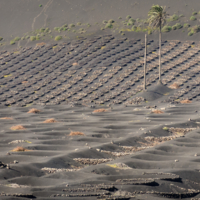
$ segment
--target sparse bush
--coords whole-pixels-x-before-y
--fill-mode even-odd
[[[68,24],[65,24],[61,27],[65,28],[63,27],[68,27]]]
[[[14,41],[18,41],[22,38],[19,37],[16,37],[15,36]]]
[[[122,17],[120,17],[117,19],[122,19]]]
[[[46,29],[42,28],[41,27],[40,32],[45,32],[45,30]]]
[[[54,30],[57,31],[59,30],[59,27],[54,27]]]
[[[175,14],[173,15],[169,18],[169,21],[175,21],[179,19],[179,16]]]
[[[132,17],[129,15],[125,17],[127,18],[125,19],[130,19]]]
[[[36,37],[36,40],[40,40],[40,36],[38,34]]]
[[[164,26],[162,29],[162,32],[168,32],[172,30],[172,27],[170,26],[166,26],[168,25]]]
[[[193,16],[198,14],[196,11],[192,13]]]
[[[133,25],[130,23],[125,24],[128,26]]]
[[[27,39],[31,38],[27,35],[26,38]]]
[[[177,29],[176,25],[173,25],[172,28],[172,30],[176,30]]]
[[[182,26],[185,28],[187,28],[191,26],[187,23],[186,23]]]
[[[87,26],[90,27],[91,26],[88,22]]]
[[[180,17],[184,17],[184,15],[182,14],[180,15],[178,16]]]
[[[15,41],[11,40],[10,43],[10,45],[14,45],[15,43]]]
[[[76,31],[77,30],[73,30],[71,31],[75,33]]]
[[[149,29],[148,31],[148,35],[152,34],[152,29]]]
[[[176,23],[175,25],[177,29],[181,29],[182,27],[183,26],[179,23]]]
[[[64,26],[63,31],[66,31],[68,29],[65,27]]]
[[[42,7],[42,4],[40,4],[39,7]]]
[[[190,32],[189,31],[188,36],[192,36],[193,34],[194,33]]]
[[[0,41],[4,40],[3,39],[3,37],[0,37]]]
[[[26,37],[22,37],[21,40],[24,40],[25,38]]]
[[[35,36],[31,36],[30,39],[31,41],[35,41],[36,39],[36,37]]]
[[[106,28],[113,28],[113,27],[112,23],[107,23],[105,27]]]
[[[77,25],[80,26],[81,24],[81,22],[78,22]]]
[[[197,25],[193,27],[192,26],[191,31],[193,34],[199,32],[200,30],[200,26]]]
[[[195,21],[196,19],[196,17],[192,16],[190,18],[191,21]]]
[[[58,30],[58,32],[61,32],[63,29],[61,26]]]
[[[69,27],[71,28],[76,26],[74,24],[70,24]]]
[[[132,28],[132,31],[136,31],[137,27],[138,26],[132,26],[131,30]]]
[[[134,25],[135,21],[134,19],[130,18],[128,22],[130,25]]]
[[[46,28],[44,32],[48,33],[49,32],[49,28]]]
[[[108,20],[108,23],[112,23],[116,22],[112,19]]]
[[[104,24],[106,24],[109,23],[105,20],[104,19],[102,23]]]
[[[58,41],[62,39],[62,36],[56,36],[55,39],[55,41]]]

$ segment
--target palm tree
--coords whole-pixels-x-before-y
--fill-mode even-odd
[[[168,15],[165,11],[165,7],[157,5],[153,5],[148,13],[149,19],[148,18],[149,25],[153,27],[154,28],[159,28],[159,81],[161,84],[161,32],[162,26],[166,23],[166,19]]]

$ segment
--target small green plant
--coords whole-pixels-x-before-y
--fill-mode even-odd
[[[184,15],[182,14],[180,14],[179,17],[184,17]]]
[[[60,27],[58,30],[58,32],[61,32],[63,29],[63,27]]]
[[[66,31],[68,29],[65,27],[64,26],[63,31]]]
[[[125,17],[127,18],[125,19],[130,19],[132,17],[129,15]]]
[[[163,130],[168,131],[170,129],[168,127],[164,127]]]
[[[70,24],[69,27],[71,28],[76,26],[74,24]]]
[[[122,19],[122,17],[120,17],[117,19]]]
[[[192,13],[193,16],[198,14],[196,11]]]
[[[88,22],[87,26],[90,27],[91,26]]]
[[[190,19],[191,21],[195,21],[196,19],[196,17],[195,16],[191,16]]]
[[[148,35],[152,34],[152,29],[149,29],[148,31]]]
[[[197,25],[191,28],[191,32],[194,34],[195,33],[200,32],[200,26]]]
[[[128,22],[130,25],[134,25],[135,21],[133,18],[130,18]]]
[[[49,28],[46,28],[44,32],[48,33],[49,32]]]
[[[190,32],[189,31],[188,36],[192,36],[193,34],[194,33]]]
[[[116,22],[112,19],[108,20],[108,23],[112,23]]]
[[[176,30],[177,29],[176,25],[173,25],[172,28],[172,30]]]
[[[63,27],[68,27],[68,24],[65,24],[61,27],[65,28]]]
[[[171,26],[166,26],[168,25],[164,26],[162,29],[162,32],[169,32],[173,29],[172,28]]]
[[[101,28],[101,30],[104,30],[104,28]]]
[[[133,25],[130,23],[125,24],[128,26]]]
[[[16,37],[15,36],[14,41],[18,41],[22,38],[19,37]]]
[[[168,20],[169,21],[175,21],[179,19],[179,16],[175,14],[171,16]]]
[[[31,38],[27,35],[26,38],[27,39]]]
[[[46,29],[42,28],[41,27],[40,32],[45,32],[45,30]]]
[[[81,24],[81,22],[78,22],[77,25],[80,26]]]
[[[183,27],[180,23],[176,23],[175,25],[177,29],[181,29]]]
[[[30,40],[33,41],[37,40],[36,39],[36,37],[34,36],[30,36]]]
[[[25,38],[26,37],[21,37],[21,40],[24,40]]]
[[[58,41],[62,39],[62,36],[56,36],[55,39],[55,41]]]
[[[38,34],[36,37],[36,40],[40,40],[40,36]]]
[[[54,30],[57,31],[59,30],[59,27],[54,27]]]
[[[104,19],[102,23],[104,24],[106,24],[109,23],[105,20]]]
[[[42,4],[40,4],[39,7],[42,7]]]
[[[113,28],[113,27],[112,23],[107,23],[105,27],[106,28]]]
[[[134,31],[136,31],[137,27],[138,26],[132,26],[131,30]]]
[[[185,28],[189,28],[191,26],[187,23],[186,23],[182,26]]]
[[[3,37],[0,37],[0,41],[4,40],[3,39]]]
[[[14,39],[13,41],[12,39],[10,42],[10,45],[14,45],[15,43]]]

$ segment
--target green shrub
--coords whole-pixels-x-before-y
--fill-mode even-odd
[[[168,25],[164,26],[162,29],[162,32],[168,32],[172,30],[172,27],[170,26],[166,26]]]
[[[66,31],[68,29],[65,27],[64,26],[63,31]]]
[[[90,27],[91,26],[88,22],[87,26]]]
[[[164,127],[163,130],[168,131],[170,129],[168,127]]]
[[[81,24],[81,22],[78,22],[77,25],[80,26]]]
[[[173,25],[172,28],[172,30],[176,30],[177,29],[176,25]]]
[[[192,16],[190,18],[191,21],[195,21],[196,19],[196,17]]]
[[[148,31],[148,35],[152,34],[152,30],[150,28]]]
[[[42,4],[40,4],[39,7],[42,7]]]
[[[109,23],[105,20],[104,19],[102,23],[104,24],[106,24]]]
[[[68,24],[65,24],[62,26],[63,28],[68,26]]]
[[[195,33],[200,32],[200,26],[197,25],[191,28],[191,32],[194,34]]]
[[[134,19],[130,18],[128,22],[130,25],[134,25],[135,21]]]
[[[48,33],[49,32],[49,28],[46,28],[44,32]]]
[[[33,41],[37,40],[36,39],[36,37],[34,36],[30,36],[30,40]]]
[[[18,41],[22,38],[19,37],[16,37],[15,36],[14,41]]]
[[[175,24],[177,29],[181,29],[183,26],[179,23],[177,23]]]
[[[130,23],[125,24],[128,26],[133,25]]]
[[[196,11],[192,13],[193,16],[198,14]]]
[[[56,36],[55,39],[55,41],[58,41],[62,39],[62,36]]]
[[[74,24],[70,24],[69,27],[71,28],[76,26]]]
[[[101,30],[104,30],[104,28],[101,28]]]
[[[125,19],[130,19],[132,17],[129,15],[125,17],[127,18]]]
[[[134,31],[136,31],[137,27],[138,26],[132,26],[131,30]]]
[[[24,40],[25,38],[26,37],[21,37],[21,40]]]
[[[59,30],[59,27],[55,27],[54,30],[57,31]]]
[[[106,28],[113,28],[113,27],[112,23],[107,23],[105,27]]]
[[[191,26],[187,23],[186,23],[182,26],[185,28],[187,28]]]
[[[27,39],[31,38],[27,35],[26,38]]]
[[[42,28],[41,27],[40,32],[45,32],[45,30],[46,29]]]
[[[169,18],[169,21],[175,21],[179,19],[179,16],[175,14],[173,15]]]
[[[58,30],[58,32],[61,32],[63,29],[61,26]]]
[[[15,43],[14,39],[13,41],[12,39],[10,42],[10,45],[14,45]]]
[[[178,16],[180,17],[184,17],[184,15],[182,14],[180,15]]]
[[[122,17],[120,17],[117,19],[122,19]]]
[[[3,39],[3,37],[0,37],[0,41],[4,40]]]
[[[38,34],[36,37],[36,40],[40,40],[40,36]]]
[[[193,34],[194,33],[190,32],[189,31],[188,36],[192,36]]]
[[[108,23],[112,23],[116,22],[112,19],[108,20]]]

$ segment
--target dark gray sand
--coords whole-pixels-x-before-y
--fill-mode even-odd
[[[115,106],[110,109],[105,107],[106,112],[92,112],[100,107],[93,108],[78,106],[73,107],[60,105],[52,106],[34,106],[41,111],[35,114],[27,112],[31,109],[17,107],[9,108],[1,107],[0,118],[10,117],[14,119],[1,119],[0,161],[2,162],[0,172],[0,183],[1,199],[24,199],[20,197],[13,197],[13,195],[20,194],[32,199],[127,199],[147,199],[181,198],[190,199],[194,197],[198,199],[200,191],[199,184],[199,136],[199,125],[200,121],[199,110],[199,103],[177,105],[165,104],[156,104],[156,110],[163,110],[162,114],[154,114],[155,106]],[[10,130],[14,125],[22,125],[25,130]],[[58,122],[52,123],[41,123],[50,118],[54,118]],[[27,151],[11,151],[17,147],[23,147]],[[73,132],[81,132],[85,135],[69,135]]]

